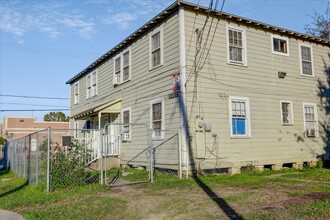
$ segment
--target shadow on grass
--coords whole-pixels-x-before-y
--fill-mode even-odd
[[[28,185],[28,180],[25,180],[22,184],[15,186],[17,187],[12,188],[7,191],[3,192],[0,192],[0,198],[7,195],[18,191],[22,189],[26,186]],[[1,171],[0,169],[0,177],[7,174],[10,174],[10,170],[6,169],[2,169]],[[6,180],[9,181],[11,180]]]
[[[205,183],[198,177],[197,170],[195,163],[192,147],[189,138],[187,138],[188,148],[190,163],[191,168],[193,173],[193,178],[195,181],[199,186],[209,197],[212,200],[216,203],[220,210],[222,210],[226,215],[229,219],[243,219],[224,199],[219,196]],[[179,90],[179,101],[180,111],[182,115],[184,130],[185,128],[186,137],[190,137],[190,135],[188,125],[188,119],[186,111],[186,109],[182,96],[182,94]]]

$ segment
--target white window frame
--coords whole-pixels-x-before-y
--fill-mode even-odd
[[[311,44],[308,44],[299,42],[299,54],[300,70],[300,75],[306,77],[310,77],[314,78],[315,77],[314,73],[314,69],[313,52],[313,48]],[[303,59],[302,61],[301,47],[305,47],[310,48],[311,56],[311,63],[312,75],[303,74],[303,64],[302,66]]]
[[[250,138],[251,136],[251,126],[250,107],[249,97],[244,97],[230,96],[229,99],[229,112],[230,128],[230,132],[231,138]],[[240,101],[245,102],[246,114],[246,133],[245,135],[233,134],[232,128],[233,130],[232,118],[233,120],[232,113],[232,101]]]
[[[124,134],[124,127],[128,126],[129,128],[128,127],[129,132],[128,133],[129,133],[129,137],[128,141],[131,141],[132,130],[130,129],[132,129],[130,124],[131,124],[132,119],[131,115],[132,117],[131,107],[125,107],[127,108],[123,108],[121,112],[122,117],[121,118],[122,123],[123,125],[122,124],[123,134]],[[129,113],[129,125],[124,124],[124,112],[125,112],[128,111]],[[126,133],[128,132],[125,132]]]
[[[97,95],[98,91],[98,72],[99,71],[95,70],[93,71],[87,75],[86,76],[86,99],[92,98],[93,97]],[[96,77],[95,80],[96,80],[95,85],[93,83],[93,77],[94,73]],[[88,77],[90,77],[90,82],[87,81]],[[93,88],[94,88],[95,86],[95,93]],[[90,89],[90,93],[89,91]]]
[[[131,70],[132,70],[131,65],[131,56],[132,58],[131,51],[131,47],[128,48],[124,50],[120,53],[115,56],[113,60],[113,80],[115,83],[115,78],[117,77],[119,80],[119,84],[121,84],[131,80],[132,73]],[[128,52],[129,54],[129,64],[128,62],[129,70],[129,78],[125,80],[124,79],[124,75],[123,77],[124,71],[124,62],[123,55]],[[116,67],[115,63],[118,58],[120,58],[120,69],[118,73],[116,73]],[[119,74],[119,76],[117,76],[115,75]]]
[[[278,35],[276,35],[272,34],[271,37],[271,43],[272,53],[274,54],[286,56],[290,56],[289,43],[289,38]],[[286,41],[286,45],[287,53],[276,51],[274,49],[274,38],[281,40],[285,40]]]
[[[78,121],[74,119],[73,123],[74,125],[74,138],[78,138],[78,132],[79,122]]]
[[[315,137],[319,137],[319,127],[318,122],[317,105],[314,103],[310,103],[304,102],[303,105],[303,111],[304,127],[304,132],[308,131],[307,130],[306,120],[305,113],[305,108],[306,106],[313,107],[314,109],[315,125],[316,123],[315,128]]]
[[[243,66],[247,66],[247,52],[246,35],[246,29],[238,26],[236,25],[231,25],[227,24],[226,27],[226,34],[227,52],[227,60],[228,64],[231,64]],[[242,57],[243,61],[242,62],[233,60],[230,60],[230,55],[229,34],[229,30],[237,31],[242,33],[242,44],[243,48]]]
[[[293,106],[292,101],[280,100],[280,104],[281,120],[281,124],[284,126],[292,126],[294,124],[293,111]],[[284,103],[289,103],[290,107],[289,110],[289,114],[290,118],[289,119],[289,123],[284,123],[283,120],[283,111],[282,104]]]
[[[149,70],[152,70],[161,66],[164,64],[164,55],[163,38],[163,27],[162,25],[158,27],[151,32],[150,31],[149,38]],[[159,32],[160,34],[160,64],[155,66],[152,66],[152,36],[153,36]]]
[[[152,130],[152,138],[155,139],[164,139],[165,137],[165,103],[164,98],[157,98],[159,99],[155,99],[151,101],[150,100],[150,105],[149,110],[150,108],[150,127]],[[161,109],[162,113],[161,118],[161,134],[160,136],[156,136],[155,132],[153,130],[153,115],[152,108],[153,104],[158,104],[156,103],[161,103]]]
[[[76,82],[74,85],[73,91],[74,95],[74,104],[78,104],[79,102],[79,82]]]

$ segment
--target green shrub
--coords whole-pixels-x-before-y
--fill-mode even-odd
[[[73,140],[67,151],[59,150],[52,150],[50,158],[50,180],[51,184],[50,189],[52,191],[63,188],[70,188],[76,186],[80,186],[89,183],[93,183],[98,181],[98,173],[94,174],[86,170],[86,163],[88,158],[90,154],[83,145],[81,145],[77,140]],[[43,151],[43,165],[42,174],[43,178],[39,186],[43,188],[46,186],[47,164],[47,139],[43,145],[46,145],[46,147],[42,147]]]

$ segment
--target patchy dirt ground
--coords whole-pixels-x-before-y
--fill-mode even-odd
[[[293,184],[270,182],[261,187],[220,187],[222,185],[210,187],[211,192],[207,192],[201,188],[189,189],[191,188],[174,188],[170,190],[164,190],[162,189],[155,191],[145,188],[140,185],[119,187],[113,188],[111,192],[103,196],[117,197],[124,198],[127,202],[129,207],[136,211],[144,214],[142,219],[224,219],[228,218],[233,219],[247,218],[254,219],[254,214],[268,212],[272,213],[274,217],[270,217],[265,219],[295,219],[294,213],[292,214],[288,208],[297,205],[324,200],[330,200],[330,184],[327,192],[322,191],[318,192],[313,185],[308,182],[300,182]],[[316,219],[328,219],[321,215]]]

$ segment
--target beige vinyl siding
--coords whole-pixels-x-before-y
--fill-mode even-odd
[[[149,70],[149,33],[153,31],[153,28],[129,46],[131,49],[131,80],[116,86],[113,86],[114,58],[117,54],[112,57],[105,63],[98,67],[98,96],[86,100],[85,76],[80,79],[80,100],[79,105],[72,105],[71,115],[75,115],[83,112],[114,101],[121,98],[121,104],[122,108],[131,107],[131,122],[134,124],[146,124],[149,128],[150,124],[150,101],[159,98],[163,98],[165,106],[165,113],[164,117],[166,130],[178,132],[181,121],[178,102],[178,98],[169,99],[168,96],[172,91],[172,82],[173,84],[172,74],[180,70],[179,63],[179,30],[178,13],[172,16],[160,24],[163,31],[163,51],[164,61],[163,65],[152,70]],[[136,143],[147,143],[147,137],[139,137],[141,142],[136,139],[131,142],[124,142],[120,143],[121,155],[123,160],[128,157],[136,156],[138,151]],[[142,127],[133,125],[131,129],[132,138],[137,138],[133,135],[141,133]],[[171,132],[169,131],[164,134],[166,139]],[[118,115],[119,123],[122,117]],[[155,28],[159,27],[158,24]]]
[[[324,66],[322,58],[326,60],[330,48],[312,43],[313,50],[315,78],[300,76],[299,44],[300,40],[289,38],[289,46],[290,56],[277,55],[272,53],[272,43],[271,39],[272,33],[253,27],[239,26],[246,29],[247,57],[247,66],[232,65],[227,63],[226,27],[228,23],[220,19],[211,48],[209,46],[218,20],[214,18],[207,47],[211,49],[203,67],[199,72],[199,92],[202,116],[205,122],[212,123],[212,133],[205,133],[206,150],[206,161],[201,166],[207,168],[213,168],[217,166],[227,167],[236,166],[242,166],[248,163],[259,164],[289,163],[316,160],[317,154],[322,154],[324,145],[322,138],[305,138],[304,132],[303,101],[319,104],[317,79],[325,79],[324,72]],[[251,138],[237,139],[230,137],[229,102],[228,96],[248,97],[250,102],[251,126]],[[196,43],[194,30],[197,28],[201,29],[205,21],[205,16],[185,10],[185,22],[187,57],[187,79],[192,71]],[[193,100],[194,82],[193,74],[187,85],[187,107],[191,134],[194,134],[195,106],[197,100]],[[287,100],[292,101],[294,126],[282,126],[281,121],[280,100]],[[278,78],[278,70],[288,73],[284,79]],[[208,28],[211,23],[211,17],[204,32],[203,40],[207,38]],[[318,119],[322,121],[323,112],[318,107]],[[225,96],[220,98],[219,93]],[[218,134],[214,138],[212,134]],[[189,112],[190,108],[194,111]]]

